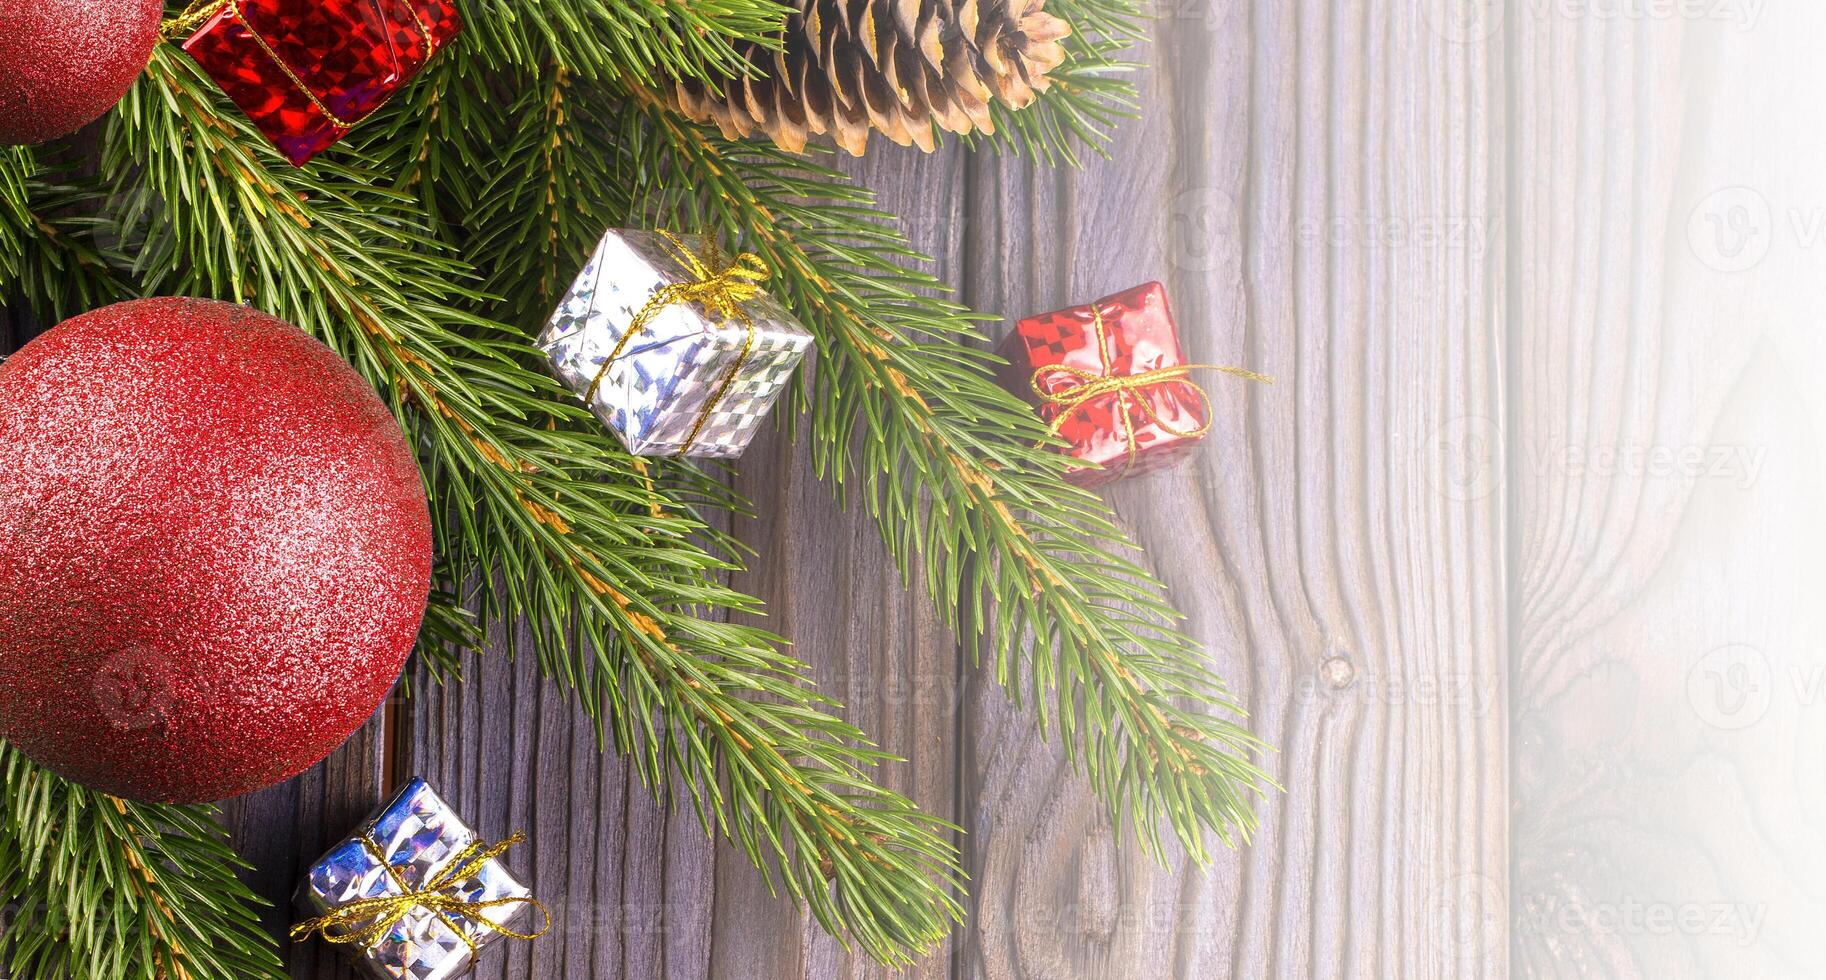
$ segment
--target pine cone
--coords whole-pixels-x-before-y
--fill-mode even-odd
[[[916,144],[928,152],[935,148],[934,126],[956,133],[995,131],[989,104],[991,97],[1012,108],[1023,108],[1051,84],[1047,74],[1065,60],[1060,40],[1072,33],[1068,23],[1042,10],[1045,0],[797,0],[798,12],[789,17],[783,51],[773,51],[751,44],[744,54],[758,70],[754,76],[707,84],[694,80],[676,81],[670,94],[679,109],[697,122],[713,122],[730,138],[746,137],[759,129],[788,151],[802,151],[809,134],[831,134],[840,147],[859,157],[864,152],[871,127],[901,145]]]

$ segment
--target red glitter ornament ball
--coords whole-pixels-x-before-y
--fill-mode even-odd
[[[405,664],[426,607],[432,551],[429,515],[416,461],[396,421],[371,388],[332,351],[288,324],[246,308],[207,301],[162,299],[121,304],[68,320],[0,364],[0,735],[33,759],[78,783],[138,801],[195,802],[234,796],[283,781],[322,759],[361,726],[380,705]]]
[[[75,132],[113,107],[145,68],[158,38],[163,5],[159,0],[0,0],[0,146],[38,143]]]

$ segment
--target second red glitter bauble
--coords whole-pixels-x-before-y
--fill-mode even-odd
[[[148,300],[114,306],[66,321],[0,364],[0,734],[31,758],[70,779],[126,798],[161,802],[217,800],[278,783],[319,761],[356,731],[386,698],[414,643],[428,595],[432,546],[428,511],[415,458],[395,419],[370,387],[332,351],[288,324],[245,308],[202,300]]]
[[[72,133],[112,109],[145,68],[157,40],[163,5],[159,0],[0,0],[0,145],[35,144]]]

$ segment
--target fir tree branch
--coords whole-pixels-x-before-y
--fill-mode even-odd
[[[421,446],[440,550],[453,582],[473,583],[485,619],[530,619],[542,667],[575,694],[663,799],[682,783],[706,828],[741,845],[767,878],[805,902],[827,930],[890,964],[936,946],[962,913],[951,893],[959,874],[948,826],[868,780],[868,770],[889,758],[836,716],[771,633],[713,618],[757,611],[756,601],[718,582],[738,564],[695,543],[719,538],[698,512],[739,506],[713,478],[676,472],[663,484],[648,478],[586,411],[545,374],[522,332],[472,311],[488,300],[472,287],[474,269],[433,236],[414,197],[379,185],[358,144],[345,155],[350,164],[321,161],[302,171],[285,168],[241,116],[217,111],[210,85],[186,59],[161,48],[142,85],[116,115],[105,162],[131,212],[162,212],[161,234],[140,253],[137,269],[149,290],[243,298],[319,334],[381,388]],[[375,123],[379,135],[402,123]]]
[[[790,6],[779,0],[692,0],[686,3],[663,0],[461,0],[469,42],[492,57],[494,67],[536,68],[551,59],[571,73],[597,78],[626,73],[650,82],[657,77],[730,77],[746,71],[746,62],[736,54],[737,41],[751,41],[769,46],[783,28]]]
[[[486,163],[474,176],[486,181],[478,206],[467,221],[473,252],[497,259],[489,265],[489,292],[500,299],[495,307],[530,330],[537,328],[576,275],[576,256],[606,228],[604,207],[618,198],[613,153],[582,147],[579,132],[606,133],[607,122],[591,101],[570,98],[573,75],[563,67],[551,67],[527,79],[522,95],[507,114],[520,124],[506,137],[499,155]]]
[[[677,116],[638,85],[627,85],[628,97],[654,131],[645,161],[627,172],[695,190],[654,219],[679,227],[723,229],[736,234],[776,272],[772,284],[819,338],[820,368],[813,402],[815,463],[841,489],[856,468],[865,481],[867,504],[905,575],[923,557],[926,583],[950,623],[965,636],[989,636],[999,681],[1060,729],[1066,752],[1106,801],[1116,827],[1131,821],[1143,846],[1160,857],[1159,819],[1164,817],[1187,852],[1200,862],[1210,860],[1203,833],[1215,832],[1227,845],[1248,837],[1257,823],[1252,802],[1269,779],[1251,760],[1263,746],[1232,718],[1242,713],[1194,640],[1183,634],[1156,578],[1134,559],[1135,548],[1098,497],[1063,482],[1064,458],[1052,448],[1034,412],[994,383],[993,357],[957,343],[978,335],[968,310],[932,295],[941,285],[906,266],[923,262],[868,194],[837,174],[764,144],[730,142]],[[859,439],[861,463],[849,452]]]
[[[32,238],[32,218],[27,183],[35,172],[35,162],[31,149],[27,147],[0,148],[0,284],[10,284],[18,277],[27,242]]]
[[[1081,148],[1100,152],[1115,123],[1132,115],[1136,102],[1134,84],[1122,76],[1134,66],[1118,59],[1120,53],[1143,38],[1141,14],[1136,0],[1048,0],[1047,10],[1071,23],[1074,33],[1063,41],[1068,59],[1051,73],[1052,84],[1029,106],[1016,111],[994,99],[989,103],[996,131],[989,135],[972,134],[963,138],[967,146],[983,145],[1017,155],[1029,154],[1050,164],[1079,165]]]
[[[637,95],[626,106],[571,92],[570,78],[642,91],[639,80],[742,70],[732,45],[776,34],[786,8],[773,1],[464,0],[470,31],[405,95],[311,169],[289,170],[187,60],[165,48],[111,122],[100,186],[48,171],[25,150],[0,155],[0,287],[52,310],[145,290],[248,300],[318,334],[378,386],[421,449],[447,583],[464,583],[481,620],[466,617],[452,593],[435,596],[421,651],[437,677],[485,621],[527,618],[543,670],[570,690],[663,801],[687,792],[706,830],[738,842],[766,877],[806,902],[824,927],[888,964],[934,946],[960,917],[952,828],[868,779],[885,756],[842,721],[772,634],[728,621],[759,604],[724,584],[742,550],[713,517],[745,508],[714,475],[672,462],[648,472],[544,373],[526,334],[609,218],[736,233],[780,271],[777,289],[819,335],[824,356],[815,389],[794,394],[795,408],[811,407],[815,459],[840,493],[855,478],[905,576],[918,562],[949,621],[967,637],[990,633],[999,679],[1061,730],[1069,755],[1157,853],[1159,813],[1200,860],[1204,831],[1249,833],[1257,742],[1223,714],[1233,707],[1103,506],[1063,483],[1033,414],[989,381],[989,358],[962,345],[978,316],[930,294],[938,285],[866,193],[801,158],[717,140]],[[117,883],[107,911],[50,891],[60,880],[29,861],[30,827],[0,835],[0,892],[82,930],[121,928],[177,875],[199,874],[197,840],[221,841],[191,808],[131,808],[110,818],[112,804],[40,774],[34,799],[61,798],[60,827],[106,825],[150,856],[144,892],[103,858],[68,851],[56,874]],[[1003,115],[997,143],[1063,159],[1120,112],[1126,84],[1109,76],[1117,41],[1078,41],[1054,91],[1024,115]],[[195,932],[171,975],[232,947],[249,898],[195,887],[164,907]],[[1078,26],[1118,38],[1129,0],[1053,0]],[[42,941],[12,956],[55,968],[76,954]]]
[[[437,684],[461,679],[461,659],[464,651],[481,648],[485,641],[485,634],[478,617],[462,605],[462,597],[455,590],[433,586],[415,653],[418,665]],[[434,583],[446,583],[458,580],[447,563],[434,570]],[[401,678],[402,689],[409,696],[413,670],[410,666]]]
[[[58,156],[30,148],[16,147],[0,151],[0,299],[30,299],[40,314],[58,318],[129,296],[132,288],[117,272],[124,263],[119,246],[108,233],[112,225],[96,215],[102,193],[93,179],[74,177],[72,164]]]
[[[285,980],[285,972],[254,910],[265,904],[236,875],[247,866],[234,854],[212,806],[143,806],[78,787],[37,766],[6,744],[0,744],[0,905],[13,908],[11,927],[0,934],[0,960],[6,976],[69,980]]]

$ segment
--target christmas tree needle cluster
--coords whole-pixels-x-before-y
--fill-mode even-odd
[[[257,916],[257,899],[236,876],[245,865],[234,853],[212,807],[145,805],[118,800],[69,783],[37,767],[4,743],[0,745],[0,895],[7,903],[0,925],[10,941],[0,967],[9,976],[41,978],[164,977],[284,977],[283,967]]]
[[[420,651],[434,679],[447,679],[486,623],[525,620],[543,671],[565,688],[662,802],[687,799],[707,831],[737,843],[771,884],[803,901],[825,929],[884,963],[901,964],[936,947],[963,916],[955,828],[873,781],[884,754],[817,692],[779,637],[736,621],[760,603],[726,585],[745,549],[719,528],[748,507],[715,471],[631,457],[546,371],[530,339],[605,227],[662,227],[724,235],[775,270],[769,286],[818,337],[819,370],[778,412],[811,442],[820,476],[868,509],[905,576],[920,576],[959,634],[985,644],[999,680],[1041,716],[1122,823],[1158,855],[1164,826],[1200,861],[1212,834],[1229,843],[1254,828],[1253,798],[1266,784],[1233,703],[1103,504],[1068,484],[1033,412],[994,384],[973,313],[952,302],[868,193],[808,157],[722,137],[675,114],[660,94],[667,78],[717,79],[742,69],[749,45],[773,43],[788,11],[770,0],[525,0],[463,3],[467,32],[405,92],[309,168],[290,169],[182,53],[167,45],[101,130],[99,172],[52,149],[0,151],[0,290],[50,320],[135,295],[192,295],[244,301],[314,332],[375,383],[419,447],[436,526],[441,578]],[[66,784],[8,751],[0,823],[0,901],[24,909],[20,936],[123,929],[143,958],[14,939],[0,968],[25,977],[279,976],[209,808],[126,806]],[[977,142],[1060,161],[1098,137],[1128,98],[1111,59],[1135,28],[1128,0],[1057,0],[1046,8],[1074,25],[1052,89],[1021,113],[997,108],[997,134]]]

